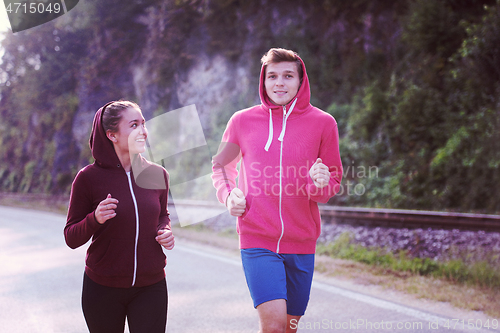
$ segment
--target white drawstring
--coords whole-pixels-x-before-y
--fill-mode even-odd
[[[278,139],[279,141],[283,141],[284,135],[285,135],[286,127],[287,120],[290,115],[292,112],[297,101],[297,97],[292,104],[288,112],[288,113],[285,114],[286,110],[285,106],[283,106],[284,110],[284,116],[282,130]],[[269,116],[270,114],[269,123],[269,134],[267,142],[264,148],[267,152],[268,151],[272,141],[273,135],[272,109],[269,109]]]
[[[287,120],[290,115],[292,112],[297,101],[297,97],[292,104],[288,112],[289,113],[286,113],[286,116],[284,115],[283,125],[281,133],[278,139],[279,141],[283,141],[284,135],[285,135]],[[284,106],[284,112],[286,112],[286,110]]]
[[[273,135],[273,129],[272,116],[272,112],[270,108],[269,111],[270,116],[269,123],[269,133],[268,140],[266,144],[264,149],[267,151],[268,151],[272,141]]]

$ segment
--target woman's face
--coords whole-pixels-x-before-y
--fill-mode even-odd
[[[274,105],[287,105],[296,95],[300,86],[300,80],[296,62],[280,62],[278,63],[271,63],[267,65],[266,70],[265,81],[264,83],[267,94]]]
[[[127,152],[130,154],[138,154],[144,152],[146,148],[146,140],[148,133],[145,124],[145,120],[142,115],[142,112],[138,109],[130,107],[122,111],[122,117],[118,125],[118,132],[111,134],[113,138],[111,138],[117,148],[123,152]]]

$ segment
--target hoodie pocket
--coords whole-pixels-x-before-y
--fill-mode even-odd
[[[317,223],[313,217],[310,206],[310,202],[308,198],[302,197],[284,197],[282,204],[282,215],[284,223],[284,234],[283,239],[288,241],[301,242],[316,241],[321,229],[319,222]]]
[[[166,257],[162,249],[162,247],[154,238],[146,240],[142,240],[141,246],[138,250],[138,274],[146,274],[146,275],[158,273],[158,272],[163,270],[166,264]]]
[[[90,253],[87,259],[87,266],[96,273],[103,276],[125,276],[133,274],[134,264],[134,252],[133,254],[134,245],[133,241],[111,239],[107,247],[104,251],[94,251]]]
[[[262,237],[273,239],[278,239],[281,235],[281,223],[278,210],[279,198],[275,197],[267,197],[263,198],[257,197],[253,197],[250,205],[249,205],[247,213],[243,215],[239,224],[239,233],[245,235],[249,234],[258,235]]]

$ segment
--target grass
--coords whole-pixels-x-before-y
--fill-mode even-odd
[[[446,302],[457,308],[474,311],[481,311],[490,316],[498,318],[500,315],[500,305],[498,301],[500,294],[497,290],[454,282],[447,279],[439,278],[431,276],[424,276],[405,271],[396,271],[378,266],[366,264],[350,260],[333,258],[328,256],[318,255],[316,262],[316,271],[342,280],[348,280],[360,285],[373,285],[382,287],[384,290],[401,292],[410,295],[419,299],[430,300],[438,302]]]
[[[355,279],[361,279],[370,284],[375,284],[414,295],[418,297],[441,302],[448,302],[456,307],[476,311],[480,311],[497,318],[500,314],[500,304],[498,300],[500,293],[500,268],[485,261],[466,263],[459,259],[441,262],[426,258],[418,258],[410,257],[403,250],[396,254],[385,251],[382,247],[369,249],[358,245],[352,244],[350,234],[344,233],[334,243],[318,245],[317,254],[326,256],[337,260],[334,266],[327,266],[323,260],[316,267],[318,271],[322,271],[332,275],[343,274]],[[354,266],[358,270],[367,273],[362,275],[353,273]]]

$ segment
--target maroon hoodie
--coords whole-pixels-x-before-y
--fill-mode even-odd
[[[164,168],[149,162],[139,155],[133,162],[132,170],[128,175],[120,163],[112,143],[106,136],[102,126],[102,107],[95,115],[90,141],[90,146],[95,162],[79,171],[73,182],[64,235],[67,245],[73,249],[82,246],[90,239],[92,240],[87,251],[85,272],[95,282],[105,286],[125,288],[134,286],[139,287],[154,284],[165,277],[164,268],[167,261],[161,246],[155,239],[159,229],[170,229],[170,221],[167,206],[168,184],[168,173]],[[97,223],[94,212],[99,203],[106,198],[108,194],[119,201],[115,210],[116,216],[102,224]]]

